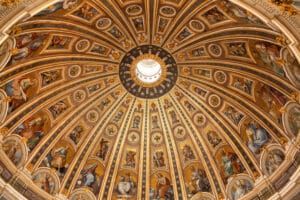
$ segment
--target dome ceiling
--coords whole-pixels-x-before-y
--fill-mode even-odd
[[[19,21],[10,31],[10,37],[0,45],[0,104],[0,120],[2,139],[1,168],[10,168],[2,177],[18,175],[8,183],[29,199],[70,199],[74,200],[119,199],[206,199],[267,199],[286,184],[299,165],[296,158],[299,144],[300,108],[298,96],[300,85],[300,65],[288,45],[289,41],[280,31],[273,28],[249,11],[229,1],[223,0],[210,1],[166,0],[155,1],[127,0],[98,1],[94,0],[64,0],[47,7],[31,18]],[[141,69],[148,65],[154,72]]]

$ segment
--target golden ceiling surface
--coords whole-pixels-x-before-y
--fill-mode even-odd
[[[138,0],[64,0],[47,7],[33,16],[19,21],[11,28],[9,36],[0,47],[0,122],[1,128],[0,169],[1,181],[7,183],[27,199],[69,199],[73,200],[132,199],[170,200],[177,199],[211,200],[216,199],[267,199],[284,187],[299,167],[299,153],[300,106],[298,97],[300,85],[300,66],[292,50],[288,47],[289,41],[282,32],[274,28],[248,10],[227,0],[206,1],[172,0],[146,1]],[[137,78],[136,63],[145,58],[155,59],[162,67],[161,74],[157,81],[145,84]]]

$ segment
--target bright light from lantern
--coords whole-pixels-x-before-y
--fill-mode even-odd
[[[153,83],[157,81],[160,77],[162,72],[161,65],[156,61],[152,59],[143,59],[137,63],[136,70],[136,75],[140,81],[144,82],[145,83]]]

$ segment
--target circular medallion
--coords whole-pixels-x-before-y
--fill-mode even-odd
[[[163,137],[161,133],[157,132],[153,134],[152,133],[151,140],[154,145],[160,145],[162,143],[163,139]]]
[[[205,26],[204,26],[203,22],[202,22],[199,20],[191,20],[189,23],[191,29],[196,32],[200,33],[204,31],[205,30]]]
[[[73,65],[69,67],[68,72],[68,76],[70,76],[72,78],[78,77],[79,76],[81,72],[81,68],[80,65]]]
[[[76,90],[73,94],[73,99],[76,103],[80,103],[86,98],[86,94],[84,90],[80,89],[81,90]]]
[[[186,131],[184,127],[180,125],[178,127],[177,125],[174,129],[174,133],[175,137],[179,139],[183,138],[186,134]]]
[[[206,123],[206,117],[201,113],[196,113],[193,117],[193,121],[196,126],[201,127]]]
[[[127,138],[130,143],[135,144],[139,142],[139,139],[140,137],[138,132],[131,132],[129,133]]]
[[[109,18],[103,17],[105,18],[100,18],[96,23],[96,28],[100,30],[103,30],[108,28],[112,23],[111,19]]]
[[[220,57],[222,54],[222,49],[220,45],[216,44],[211,44],[208,46],[208,50],[210,54],[214,57]]]
[[[87,115],[87,120],[92,123],[96,122],[98,120],[99,116],[98,112],[94,110],[92,110],[88,112]]]
[[[105,132],[107,136],[110,136],[111,137],[116,135],[118,131],[118,127],[114,124],[109,124],[106,128],[106,132]]]
[[[176,14],[176,9],[172,7],[168,6],[164,6],[160,8],[160,14],[166,17],[174,17]]]
[[[225,72],[221,71],[216,71],[214,74],[214,78],[217,83],[222,84],[226,83],[226,82],[228,78],[227,79],[227,74]]]
[[[126,13],[131,16],[135,16],[141,14],[143,10],[141,6],[136,4],[132,5],[131,5],[126,8]]]
[[[216,108],[220,106],[221,104],[221,100],[219,96],[214,94],[213,94],[209,96],[208,101],[209,105],[214,108]]]
[[[173,57],[166,51],[158,47],[146,45],[139,47],[133,49],[124,56],[120,65],[119,72],[119,76],[122,83],[125,88],[132,94],[137,97],[146,98],[157,98],[165,94],[171,90],[175,84],[177,80],[178,74],[177,66],[175,61]]]
[[[75,47],[76,51],[80,52],[84,52],[87,51],[90,46],[90,41],[86,39],[81,39],[83,40],[80,40],[77,42]]]

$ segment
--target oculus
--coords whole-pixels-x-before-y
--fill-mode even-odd
[[[132,94],[137,97],[151,99],[160,97],[169,92],[173,87],[176,83],[178,75],[177,65],[173,57],[165,50],[161,48],[151,45],[146,45],[137,47],[128,52],[123,58],[120,64],[119,72],[119,76],[122,83],[125,88]]]
[[[157,81],[161,76],[162,71],[161,66],[156,60],[150,58],[146,58],[144,59],[143,59],[137,63],[135,71],[136,73],[137,78],[141,81],[145,83],[152,83]]]

